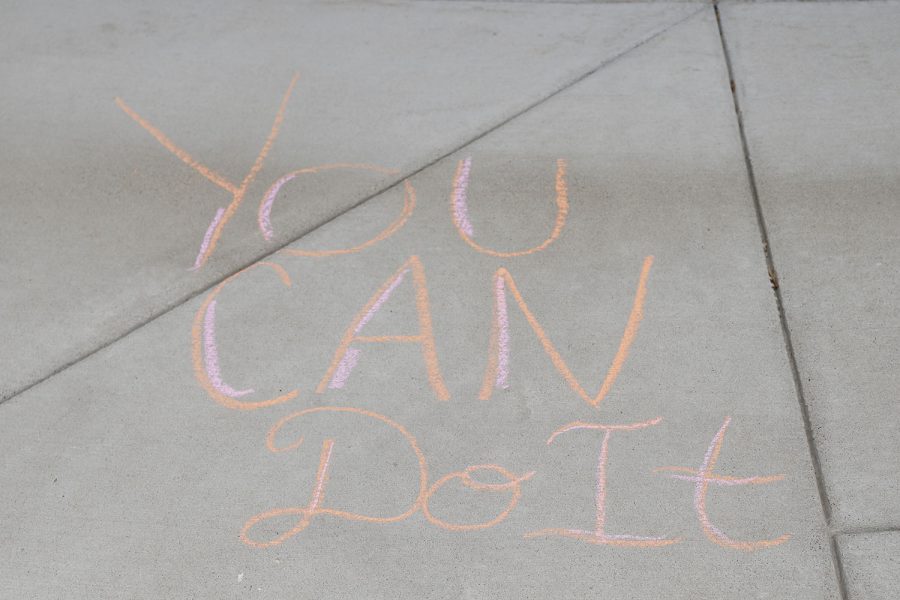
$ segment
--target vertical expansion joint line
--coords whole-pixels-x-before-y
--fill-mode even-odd
[[[848,598],[845,575],[835,536],[831,531],[832,515],[818,451],[814,438],[809,410],[789,328],[781,289],[779,284],[765,218],[760,200],[756,179],[753,167],[731,58],[726,40],[719,7],[718,0],[713,0],[713,7],[728,77],[749,186],[755,211],[769,278],[773,289],[785,348],[804,427],[822,509],[828,528],[831,555],[839,592],[843,600]]]

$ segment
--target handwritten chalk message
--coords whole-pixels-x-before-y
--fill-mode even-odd
[[[330,508],[327,497],[335,456],[341,449],[334,438],[323,439],[318,466],[305,503],[253,510],[239,529],[239,540],[250,547],[262,549],[285,544],[322,516],[387,526],[421,513],[428,525],[456,533],[489,529],[505,521],[519,505],[524,489],[539,473],[535,470],[513,471],[500,464],[475,464],[439,475],[432,474],[416,433],[387,415],[354,406],[318,406],[293,411],[273,423],[263,441],[270,454],[294,452],[304,443],[301,433],[312,415],[331,414],[360,427],[387,427],[411,456],[410,479],[419,482],[408,503],[387,517]],[[555,370],[575,396],[598,413],[598,421],[564,421],[545,433],[546,446],[567,444],[571,436],[593,436],[597,441],[593,502],[594,521],[589,525],[549,526],[519,533],[526,539],[562,537],[592,544],[649,549],[679,544],[682,538],[606,531],[610,449],[614,437],[637,436],[663,422],[662,415],[631,423],[610,423],[599,421],[599,409],[614,386],[637,339],[652,283],[653,256],[647,256],[635,271],[633,300],[616,352],[594,395],[588,392],[574,374],[538,317],[529,307],[514,278],[515,267],[499,266],[485,283],[492,293],[491,328],[486,340],[487,354],[478,395],[479,401],[490,401],[496,389],[509,389],[513,377],[509,309],[519,310]],[[414,254],[397,267],[368,298],[359,298],[359,309],[341,334],[336,332],[330,362],[312,392],[318,394],[342,390],[352,378],[365,378],[366,356],[375,346],[415,345],[427,375],[428,390],[435,402],[451,402],[454,394],[443,378],[434,332],[426,265]],[[286,290],[293,289],[291,277],[283,266],[271,260],[256,263],[224,280],[203,299],[191,327],[193,369],[197,382],[214,402],[231,411],[255,411],[288,403],[300,397],[297,388],[265,399],[254,388],[231,385],[222,369],[217,340],[217,309],[221,291],[250,270],[262,268],[274,273]],[[784,475],[732,476],[715,472],[733,418],[725,416],[718,430],[702,441],[695,465],[681,466],[662,465],[652,470],[658,476],[690,484],[697,521],[708,541],[729,550],[756,551],[785,543],[790,534],[755,540],[735,540],[713,522],[707,509],[711,486],[722,493],[734,486],[772,484],[784,480]],[[240,185],[200,163],[118,97],[115,103],[175,156],[232,196],[230,204],[218,209],[203,235],[192,269],[202,269],[214,253],[224,228],[239,208],[277,138],[291,94],[299,79],[295,74],[284,93],[266,141]],[[472,156],[459,161],[449,186],[449,217],[463,243],[473,251],[499,259],[511,259],[545,252],[563,235],[570,210],[566,160],[556,160],[555,192],[556,218],[541,242],[507,250],[491,248],[479,241],[478,226],[470,219],[468,190],[471,179],[479,174]],[[433,505],[443,489],[454,482],[477,495],[486,494],[505,498],[505,505],[488,519],[452,521],[439,516]],[[267,242],[275,238],[272,211],[284,187],[298,177],[334,170],[397,175],[397,170],[369,164],[339,163],[296,169],[277,178],[264,192],[257,211],[258,228]],[[416,190],[408,179],[402,181],[404,200],[400,214],[386,228],[362,244],[346,248],[319,250],[281,249],[278,255],[306,259],[357,254],[392,237],[406,225],[416,206]],[[367,335],[367,326],[386,305],[396,301],[395,292],[403,286],[412,286],[416,319],[409,331],[392,335]],[[266,535],[266,523],[290,518],[292,526],[274,535]]]

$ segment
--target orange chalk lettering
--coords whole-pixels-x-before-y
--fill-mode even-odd
[[[253,390],[235,391],[222,382],[218,370],[218,360],[213,337],[214,311],[217,295],[233,280],[252,268],[263,266],[273,269],[284,285],[290,287],[292,282],[286,271],[279,264],[263,261],[250,266],[229,277],[214,288],[202,303],[195,316],[192,327],[192,358],[195,377],[213,400],[228,408],[239,410],[252,410],[272,406],[286,402],[296,397],[299,393],[296,389],[282,395],[270,399],[251,402],[237,400],[238,397],[245,395]]]
[[[501,466],[488,464],[469,466],[463,471],[452,472],[442,477],[429,488],[422,503],[422,512],[426,519],[431,523],[443,529],[451,531],[472,531],[490,528],[505,520],[516,506],[521,496],[521,483],[529,479],[534,475],[533,471],[521,476],[517,476]],[[431,512],[429,505],[430,500],[438,490],[453,479],[459,479],[462,484],[468,488],[478,491],[485,491],[498,492],[511,490],[512,494],[506,507],[494,518],[484,522],[471,524],[454,524],[435,517]],[[478,471],[492,471],[505,478],[507,482],[494,484],[479,482],[472,478],[472,474]]]
[[[659,537],[650,537],[621,534],[609,534],[605,533],[606,513],[606,499],[607,481],[606,470],[609,441],[614,431],[632,431],[659,424],[661,417],[643,422],[621,425],[610,425],[594,423],[573,422],[555,431],[547,441],[548,445],[552,443],[558,435],[577,430],[600,430],[604,432],[599,453],[597,471],[596,508],[595,524],[593,530],[549,528],[526,533],[525,539],[547,536],[559,536],[573,538],[587,543],[629,547],[660,547],[678,543],[680,539],[670,539]]]
[[[353,346],[354,343],[407,343],[411,342],[420,344],[431,387],[439,400],[449,400],[449,394],[439,368],[433,335],[431,318],[426,281],[423,267],[417,256],[412,256],[380,287],[355,317],[346,331],[328,369],[317,387],[316,392],[322,394],[327,388],[338,389],[343,387],[359,358],[361,350]],[[419,333],[414,335],[368,337],[359,335],[362,330],[400,284],[407,273],[411,273],[416,292],[416,306],[419,324]]]
[[[282,418],[267,434],[267,447],[271,452],[280,453],[298,448],[304,442],[302,437],[285,445],[279,445],[276,440],[283,427],[290,422],[310,414],[325,412],[355,414],[379,421],[394,429],[403,436],[412,450],[418,462],[419,480],[418,494],[410,506],[402,513],[387,517],[373,516],[322,507],[328,471],[328,466],[333,446],[332,440],[324,441],[314,489],[310,502],[305,506],[273,509],[256,515],[247,520],[241,530],[241,539],[244,543],[253,547],[264,548],[280,544],[304,530],[316,515],[328,515],[348,520],[383,524],[397,522],[404,520],[419,510],[423,503],[428,489],[428,469],[426,460],[415,437],[402,426],[389,418],[377,413],[353,407],[315,407],[299,411]],[[299,520],[290,530],[268,541],[259,541],[250,537],[250,530],[260,523],[287,515],[298,516]]]
[[[274,233],[271,221],[271,214],[276,197],[283,186],[289,181],[301,175],[312,174],[335,169],[348,170],[361,170],[387,174],[397,174],[398,170],[364,164],[338,163],[300,169],[287,174],[278,179],[267,191],[261,200],[258,212],[258,221],[259,227],[266,240],[273,239]],[[400,216],[378,234],[364,243],[348,248],[329,250],[307,250],[291,248],[283,248],[280,252],[288,255],[297,256],[319,257],[357,253],[378,243],[392,236],[403,227],[413,212],[416,201],[415,189],[409,180],[403,180],[404,204]]]
[[[243,526],[240,535],[241,541],[250,546],[257,548],[265,548],[278,545],[305,530],[319,510],[320,505],[324,495],[329,463],[334,443],[332,439],[325,439],[323,443],[314,489],[310,501],[306,507],[293,507],[270,510],[252,517]],[[295,515],[300,517],[296,524],[289,530],[268,541],[258,541],[251,538],[249,534],[253,527],[262,522],[272,519],[282,517],[288,515]]]
[[[777,482],[784,479],[784,475],[739,478],[717,475],[713,471],[722,447],[726,431],[731,421],[731,417],[726,417],[723,424],[713,439],[704,457],[702,464],[698,470],[682,467],[662,467],[654,470],[658,472],[670,472],[669,477],[693,482],[695,487],[694,498],[694,505],[703,530],[708,539],[714,543],[723,547],[749,552],[782,544],[791,538],[788,533],[772,539],[753,541],[742,541],[734,540],[729,537],[710,521],[706,508],[707,493],[710,484],[730,486],[737,485],[754,485]]]
[[[478,399],[489,400],[495,387],[506,387],[508,352],[508,322],[505,295],[507,289],[512,295],[554,366],[571,388],[590,406],[597,407],[609,392],[621,371],[637,333],[642,318],[647,289],[647,282],[654,257],[648,256],[644,260],[631,311],[617,351],[596,396],[591,397],[578,381],[525,302],[511,274],[504,268],[497,269],[494,277],[495,289],[494,314],[490,336],[488,361]]]
[[[467,196],[471,157],[459,161],[453,183],[453,191],[450,198],[450,205],[453,222],[461,238],[471,247],[481,253],[498,257],[515,257],[533,254],[544,250],[559,237],[565,225],[569,207],[568,202],[568,193],[566,181],[566,162],[562,159],[557,160],[556,178],[555,182],[557,213],[553,229],[550,234],[541,244],[524,250],[507,252],[494,250],[481,245],[474,241],[474,230],[468,217]]]
[[[259,172],[277,137],[284,118],[286,107],[299,76],[295,73],[283,96],[269,133],[253,164],[239,186],[198,161],[168,138],[162,131],[145,119],[120,98],[115,99],[116,105],[157,140],[164,147],[189,166],[213,183],[232,194],[232,202],[224,209],[220,209],[203,240],[200,251],[194,264],[195,269],[202,267],[214,251],[217,243],[226,224],[234,215],[244,198],[248,188]]]
[[[498,465],[487,464],[470,466],[463,470],[447,474],[429,487],[428,464],[415,437],[401,425],[381,414],[353,407],[314,407],[295,412],[279,420],[269,431],[266,438],[266,446],[273,454],[295,450],[302,445],[304,438],[300,437],[290,441],[279,440],[286,425],[307,415],[326,412],[362,416],[384,423],[402,435],[417,459],[419,484],[417,496],[404,512],[386,517],[367,515],[324,507],[323,503],[328,479],[330,462],[335,444],[332,439],[326,439],[323,443],[313,490],[306,505],[273,509],[257,514],[246,521],[241,529],[240,538],[247,545],[257,548],[266,548],[278,545],[305,530],[316,516],[327,515],[348,520],[380,524],[394,523],[405,520],[421,509],[425,519],[436,526],[449,531],[459,532],[488,529],[504,521],[517,505],[521,495],[521,483],[531,478],[535,472],[529,472],[519,476]],[[433,515],[428,503],[439,490],[453,479],[459,479],[464,486],[475,491],[500,493],[509,491],[511,495],[505,508],[492,519],[478,523],[461,524],[448,522]],[[261,540],[251,536],[251,531],[262,523],[287,516],[298,518],[290,529],[268,540]],[[506,480],[498,483],[489,483],[476,480],[473,475],[483,471],[494,472]]]

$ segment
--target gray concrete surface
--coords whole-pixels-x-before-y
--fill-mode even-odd
[[[891,107],[900,88],[900,47],[895,42],[900,4],[895,2],[794,4],[723,7],[724,30],[732,52],[750,150],[800,372],[836,530],[900,526],[899,440],[900,436],[900,371],[895,367],[900,330],[896,298],[900,241],[895,224],[900,218],[900,161],[900,116]]]
[[[814,476],[757,228],[713,10],[707,9],[409,180],[418,201],[412,216],[392,237],[359,253],[333,256],[274,255],[290,287],[267,265],[240,274],[215,295],[215,337],[204,330],[212,299],[205,293],[2,405],[0,499],[4,528],[2,593],[8,597],[586,598],[837,598],[839,594]],[[341,387],[328,386],[336,348],[368,300],[414,254],[424,269],[440,383],[426,367],[421,343],[354,342],[360,358]],[[567,366],[554,366],[512,294],[506,294],[509,351],[507,387],[480,401],[496,295],[492,275],[506,267],[530,312]],[[302,238],[291,250],[335,249],[360,244],[396,217],[404,200],[396,187]],[[451,201],[460,161],[470,157],[467,219],[475,244],[507,251],[539,245],[554,222],[554,199],[564,192],[570,206],[560,235],[540,252],[504,258],[477,252],[455,231]],[[416,335],[422,328],[413,268],[357,336]],[[384,414],[414,435],[427,463],[428,504],[394,523],[361,522],[321,513],[295,528],[304,510],[340,510],[380,517],[399,514],[416,498],[418,462],[402,432],[359,412]],[[481,463],[499,465],[522,480],[517,505],[514,491],[439,484],[444,476]],[[575,421],[605,424],[647,423],[644,429],[611,434],[598,490],[599,431],[554,432]],[[559,373],[567,371],[594,397],[611,365],[619,364],[618,376],[598,407],[583,401]],[[597,495],[603,496],[605,534],[579,539],[532,533],[555,527],[595,532]],[[644,314],[624,362],[616,357],[637,296]],[[452,531],[435,524],[489,523],[510,502],[515,505],[504,520],[480,531]],[[243,396],[220,397],[206,390],[215,370]],[[297,397],[251,411],[236,404],[258,402],[297,389]],[[292,507],[294,516],[252,519],[274,509]],[[483,485],[505,482],[497,473],[476,472]],[[698,472],[717,479],[697,489]],[[302,446],[274,454],[300,436]]]
[[[868,600],[888,600],[896,597],[900,584],[900,532],[889,532],[843,535],[838,538],[840,550],[848,575],[848,595],[851,600],[863,599]]]
[[[333,163],[369,163],[411,173],[698,9],[690,4],[580,6],[455,3],[236,3],[93,2],[65,5],[47,2],[7,2],[0,25],[0,138],[0,173],[5,201],[0,228],[0,339],[1,399],[58,370],[399,179],[400,175],[361,171],[327,172],[294,185],[272,210],[273,239],[267,243],[257,227],[257,211],[267,188],[283,175],[300,168]],[[295,71],[300,74],[277,139],[204,269],[189,272],[212,218],[232,201],[232,195],[177,159],[115,104],[117,97],[202,164],[239,186],[266,140],[281,99]]]
[[[0,598],[831,598],[845,600],[893,598],[898,582],[897,390],[896,233],[900,118],[896,116],[899,2],[722,3],[640,2],[279,2],[146,5],[92,1],[74,6],[10,2],[0,23],[0,207],[0,532]],[[219,235],[204,231],[235,197],[244,198]],[[190,270],[202,241],[217,241],[201,268]],[[241,186],[269,134],[268,150]]]
[[[811,430],[821,465],[820,476],[826,491],[831,530],[838,536],[848,597],[872,599],[897,597],[900,553],[895,533],[900,523],[900,499],[898,437],[900,433],[900,376],[895,366],[900,333],[895,292],[900,246],[895,224],[900,216],[898,167],[900,118],[892,108],[900,85],[900,48],[895,42],[900,6],[897,2],[793,4],[723,7],[724,34],[729,44],[752,162],[779,280]]]

